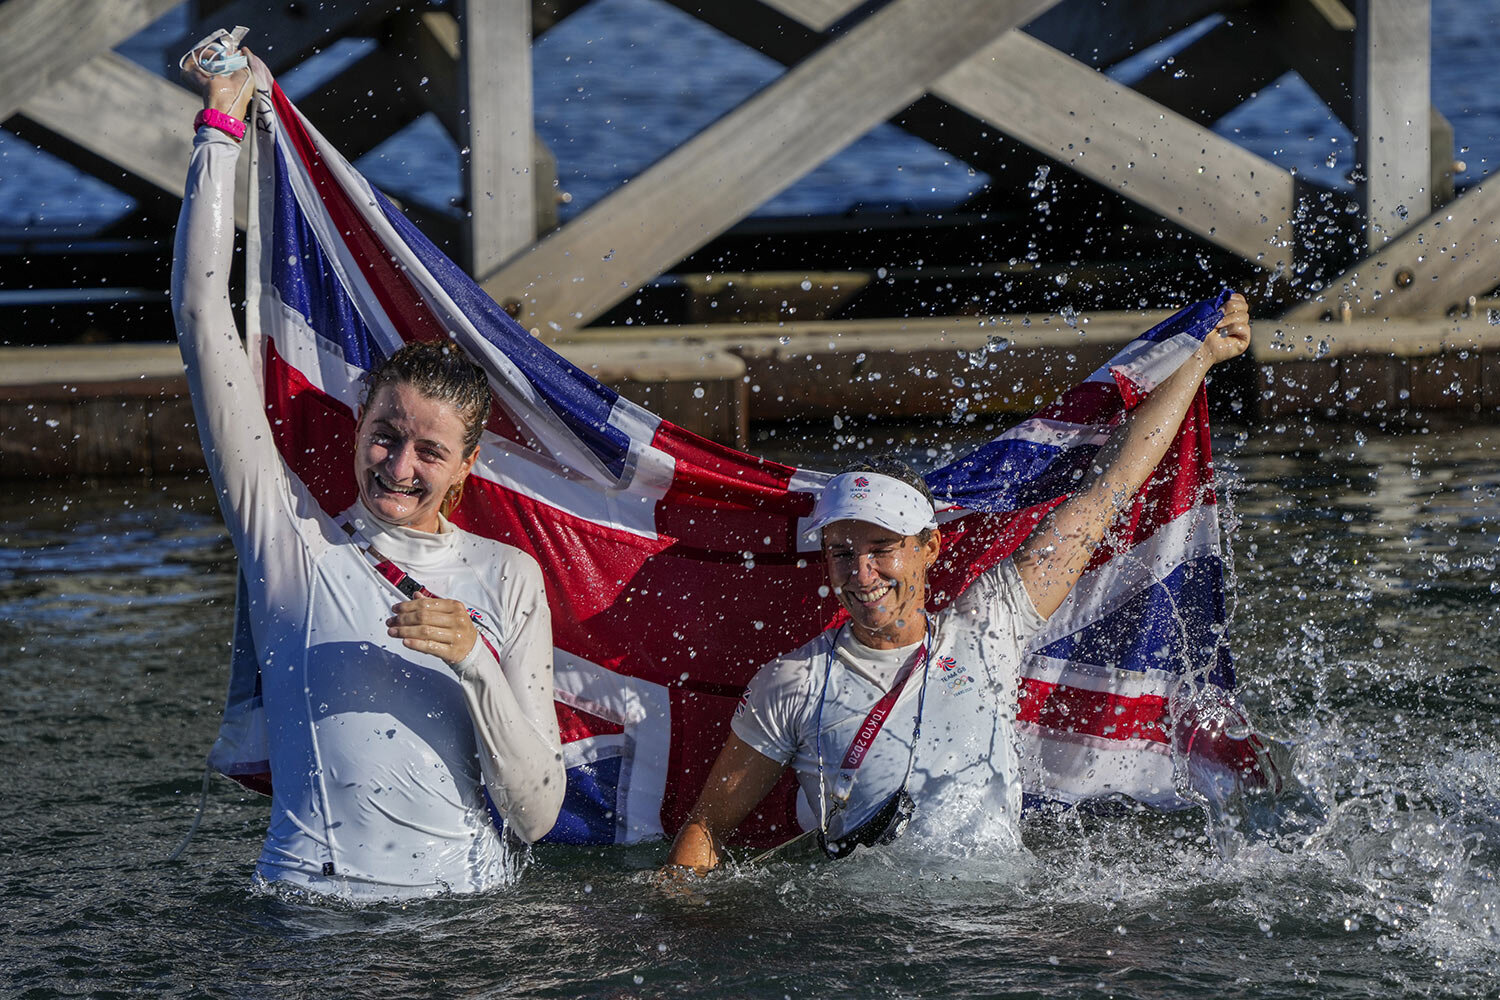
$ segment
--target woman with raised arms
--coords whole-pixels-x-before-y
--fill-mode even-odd
[[[206,458],[239,559],[269,722],[272,808],[256,880],[358,901],[487,890],[513,878],[516,849],[491,819],[491,801],[510,836],[529,843],[547,834],[559,814],[565,783],[553,698],[551,621],[540,570],[528,553],[457,529],[446,517],[475,461],[491,398],[485,374],[450,343],[409,344],[373,370],[358,418],[352,467],[359,498],[342,516],[328,517],[279,456],[231,310],[227,282],[233,251],[234,177],[251,92],[249,68],[216,76],[207,46],[186,59],[185,75],[204,93],[174,252],[172,295],[178,333]],[[405,573],[405,592],[390,582]]]
[[[839,857],[860,845],[890,841],[907,829],[922,849],[966,853],[1017,844],[1021,789],[1015,722],[1022,649],[1074,587],[1114,518],[1126,508],[1168,449],[1210,366],[1240,355],[1250,342],[1247,302],[1235,294],[1200,349],[1141,403],[1095,455],[1092,470],[1072,497],[1051,511],[1015,552],[983,573],[941,613],[929,614],[927,573],[939,556],[942,542],[932,495],[911,469],[871,466],[833,477],[817,500],[809,527],[819,534],[827,581],[848,615],[847,622],[763,666],[752,679],[731,722],[731,733],[671,850],[668,867],[704,873],[723,862],[723,839],[743,821],[791,767],[826,852]]]

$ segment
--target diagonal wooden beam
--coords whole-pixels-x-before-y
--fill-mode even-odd
[[[915,99],[948,68],[972,56],[991,39],[1035,16],[1053,0],[952,0],[936,10],[922,0],[896,0],[832,42],[637,177],[485,280],[483,287],[498,299],[518,299],[526,325],[560,332],[582,326],[666,268],[723,231],[837,151]]]
[[[127,59],[110,52],[98,57],[33,95],[20,110],[25,117],[74,144],[118,164],[120,168],[180,198],[185,190],[186,168],[192,144],[191,121],[202,103],[198,96],[143,69]],[[245,227],[248,185],[243,174],[237,188],[236,225]],[[247,171],[249,156],[241,157],[241,171]]]
[[[1295,181],[1289,172],[1174,113],[1023,33],[1013,32],[998,39],[932,85],[933,94],[1202,237],[1270,270],[1290,263]]]
[[[1302,303],[1283,315],[1287,322],[1314,322],[1320,319],[1409,317],[1461,312],[1471,296],[1483,296],[1500,285],[1500,181],[1491,180],[1478,185],[1406,231],[1378,252],[1327,284],[1327,291],[1315,300]]]
[[[860,7],[866,0],[761,0],[765,7],[801,23],[814,32],[821,33],[826,31]]]
[[[145,27],[178,4],[179,0],[10,0],[0,5],[0,122],[8,119],[33,96],[74,71],[76,66],[106,52]]]
[[[1080,16],[1077,4],[1063,4],[1027,25],[1026,32],[1010,32],[931,87],[931,96],[897,116],[895,123],[971,162],[972,151],[960,146],[973,130],[950,127],[956,118],[979,122],[983,130],[998,130],[1227,249],[1270,270],[1288,261],[1295,182],[1290,173],[1179,115],[1163,114],[1160,106],[1029,36],[1042,22],[1058,22],[1057,11],[1071,9]],[[844,13],[858,5],[852,0],[776,0],[777,15],[793,22],[804,34],[782,28],[759,32],[757,39],[774,58],[790,60],[812,43],[806,33],[838,13],[827,5],[836,1]],[[723,30],[736,32],[753,19],[721,3],[701,16]],[[1194,0],[1177,13],[1195,18],[1237,4]],[[1069,45],[1084,46],[1087,35],[1070,28]],[[1118,33],[1138,39],[1155,38],[1154,30]],[[1099,44],[1119,48],[1127,42],[1112,36]],[[929,114],[945,105],[964,114]],[[677,4],[697,14],[692,4]],[[927,127],[935,121],[949,127]]]

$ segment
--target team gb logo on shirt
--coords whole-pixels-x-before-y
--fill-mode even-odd
[[[943,656],[936,661],[940,671],[939,676],[948,694],[955,695],[964,693],[973,684],[974,680],[964,667],[958,665],[954,656]]]

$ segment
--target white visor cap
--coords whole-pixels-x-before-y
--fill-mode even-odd
[[[937,527],[934,507],[918,489],[894,477],[870,472],[851,472],[836,476],[825,485],[816,503],[805,531],[815,540],[826,525],[843,520],[853,520],[871,523],[903,535],[916,535],[923,530]]]

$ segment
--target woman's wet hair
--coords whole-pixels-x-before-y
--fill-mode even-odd
[[[884,455],[875,455],[856,464],[843,468],[840,474],[860,472],[882,475],[896,479],[918,490],[935,509],[937,505],[934,495],[925,481],[909,464],[892,456]],[[932,536],[934,529],[925,527],[917,535],[919,544],[926,544]]]
[[[467,456],[477,447],[491,407],[492,399],[486,374],[452,340],[410,342],[371,370],[365,378],[366,390],[364,405],[368,406],[383,386],[406,383],[426,398],[452,405],[464,423],[463,455]]]

